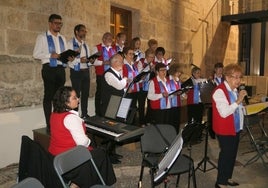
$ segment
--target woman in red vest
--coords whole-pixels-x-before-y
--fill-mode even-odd
[[[212,114],[213,112],[212,121],[213,129],[218,138],[220,150],[218,162],[218,173],[217,180],[215,186],[217,188],[225,187],[230,186],[236,186],[240,185],[232,180],[232,176],[238,149],[240,131],[242,130],[243,126],[243,119],[242,102],[247,93],[245,90],[238,91],[237,88],[240,86],[242,77],[242,68],[237,64],[228,64],[224,69],[225,81],[216,87],[213,93],[212,98]]]
[[[122,71],[123,78],[124,77],[128,78],[129,81],[126,87],[128,89],[126,97],[132,99],[131,106],[132,109],[137,109],[137,100],[139,89],[139,83],[132,83],[132,80],[139,74],[137,64],[134,63],[134,51],[132,48],[128,47],[124,47],[123,51],[124,57],[124,63]],[[137,122],[133,122],[133,124],[135,123]],[[129,85],[130,84],[132,85]]]
[[[53,112],[50,117],[51,133],[50,139],[49,152],[54,156],[73,148],[78,145],[86,146],[90,151],[96,164],[102,175],[106,184],[110,185],[114,184],[116,180],[112,165],[109,160],[109,159],[104,151],[98,148],[94,149],[90,146],[91,140],[87,137],[85,124],[83,119],[79,117],[78,112],[74,110],[78,107],[79,102],[75,90],[71,87],[65,86],[58,89],[53,99]],[[89,161],[83,165],[76,170],[72,171],[65,176],[66,180],[67,180],[72,182],[72,187],[89,187],[93,185],[101,183],[98,178],[92,165]]]
[[[171,120],[170,115],[171,115],[170,111],[171,107],[171,103],[169,95],[170,89],[170,85],[166,77],[167,73],[167,68],[165,64],[161,63],[156,63],[155,68],[156,76],[150,81],[149,86],[148,95],[147,97],[149,101],[150,105],[150,114],[148,114],[148,118],[150,123],[157,124],[171,124]]]
[[[181,110],[181,96],[179,92],[177,92],[170,96],[171,106],[170,122],[171,121],[172,121],[171,125],[173,125],[178,133],[180,128],[180,116]],[[174,92],[180,89],[181,89],[181,83],[179,78],[182,73],[182,68],[181,64],[175,63],[171,65],[168,71],[169,75],[167,78],[167,79],[169,83],[171,92]]]

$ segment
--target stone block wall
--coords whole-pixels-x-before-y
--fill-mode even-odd
[[[142,41],[142,49],[147,50],[147,42],[150,38],[154,38],[158,40],[159,46],[163,46],[167,50],[166,57],[174,57],[176,62],[184,63],[186,76],[189,75],[190,63],[194,63],[202,68],[205,77],[210,73],[211,69],[216,61],[222,61],[226,59],[231,62],[237,61],[237,30],[232,31],[228,25],[220,24],[221,9],[222,9],[221,1],[217,0],[139,0],[135,1],[131,0],[48,0],[1,0],[0,5],[0,45],[0,78],[0,109],[14,108],[20,106],[29,106],[42,103],[43,91],[43,85],[41,77],[41,62],[32,58],[32,52],[34,47],[36,36],[48,28],[48,16],[53,13],[61,14],[64,23],[61,32],[69,41],[73,35],[73,27],[77,24],[81,23],[87,25],[87,42],[91,48],[100,42],[104,32],[109,31],[110,25],[110,9],[111,5],[130,10],[132,13],[132,21],[133,25],[132,32],[133,37],[139,36]],[[94,67],[91,70],[91,88],[90,95],[94,97],[95,83]],[[66,76],[67,80],[66,85],[70,85],[69,74],[69,70],[66,68]],[[206,34],[206,25],[199,19],[205,19],[209,24]]]

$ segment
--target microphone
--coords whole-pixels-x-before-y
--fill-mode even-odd
[[[242,90],[246,90],[246,88],[245,84],[242,84],[240,85],[238,90],[241,91]],[[248,104],[249,106],[249,102],[247,94],[244,98],[244,100],[247,106]]]

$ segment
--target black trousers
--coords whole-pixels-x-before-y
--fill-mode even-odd
[[[150,123],[155,124],[170,124],[171,116],[171,109],[151,109],[150,112]]]
[[[174,107],[170,109],[170,118],[169,122],[170,122],[169,124],[175,127],[177,133],[179,133],[180,127],[180,119],[181,107]]]
[[[70,69],[70,77],[72,85],[72,86],[76,92],[78,98],[80,98],[81,111],[81,115],[82,117],[87,115],[88,113],[88,101],[90,85],[90,78],[89,71],[88,69],[84,70],[76,71],[72,69]]]
[[[191,123],[192,119],[197,123],[201,123],[200,124],[202,123],[204,108],[204,105],[201,103],[197,104],[192,104],[187,106],[187,113],[188,119],[188,123]]]
[[[147,123],[145,112],[145,108],[147,96],[148,92],[146,91],[140,90],[142,91],[140,91],[137,93],[138,105],[139,120],[139,124],[142,125],[146,123]]]
[[[219,142],[220,150],[218,162],[218,167],[217,184],[226,185],[227,185],[228,179],[231,179],[232,177],[234,167],[236,159],[238,149],[239,141],[239,133],[237,133],[236,136],[229,136],[217,135],[218,140]]]
[[[47,128],[49,131],[50,127],[50,117],[52,110],[52,101],[55,94],[58,89],[59,88],[63,86],[64,86],[66,80],[65,75],[65,68],[61,66],[55,67],[51,67],[50,68],[49,63],[45,64],[43,64],[41,74],[42,72],[42,77],[44,85],[44,89],[43,108],[44,112],[46,121]]]
[[[99,116],[101,116],[102,112],[101,114],[101,95],[102,85],[104,77],[99,75],[97,75],[96,78],[96,86],[95,101],[95,114]]]
[[[72,171],[68,173],[64,176],[65,179],[74,183],[80,187],[81,188],[87,188],[97,184],[101,184],[101,182],[91,162],[89,161],[82,165]],[[113,168],[112,164],[109,159],[109,158],[104,150],[99,148],[95,148],[91,151],[92,157],[104,181],[107,185],[113,185],[116,181],[116,177]]]
[[[132,101],[130,107],[133,110],[137,109],[138,92],[135,92],[131,93],[127,93],[126,98],[128,98],[132,99]],[[136,112],[133,119],[133,122],[130,124],[137,125],[139,121],[137,118],[136,114]]]

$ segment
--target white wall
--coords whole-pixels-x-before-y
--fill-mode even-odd
[[[33,138],[32,130],[35,129],[40,128],[45,126],[45,121],[43,113],[43,110],[41,106],[36,107],[22,108],[17,108],[13,110],[5,111],[0,111],[0,164],[0,168],[4,167],[12,163],[18,163],[19,159],[21,140],[21,135],[26,135]]]

